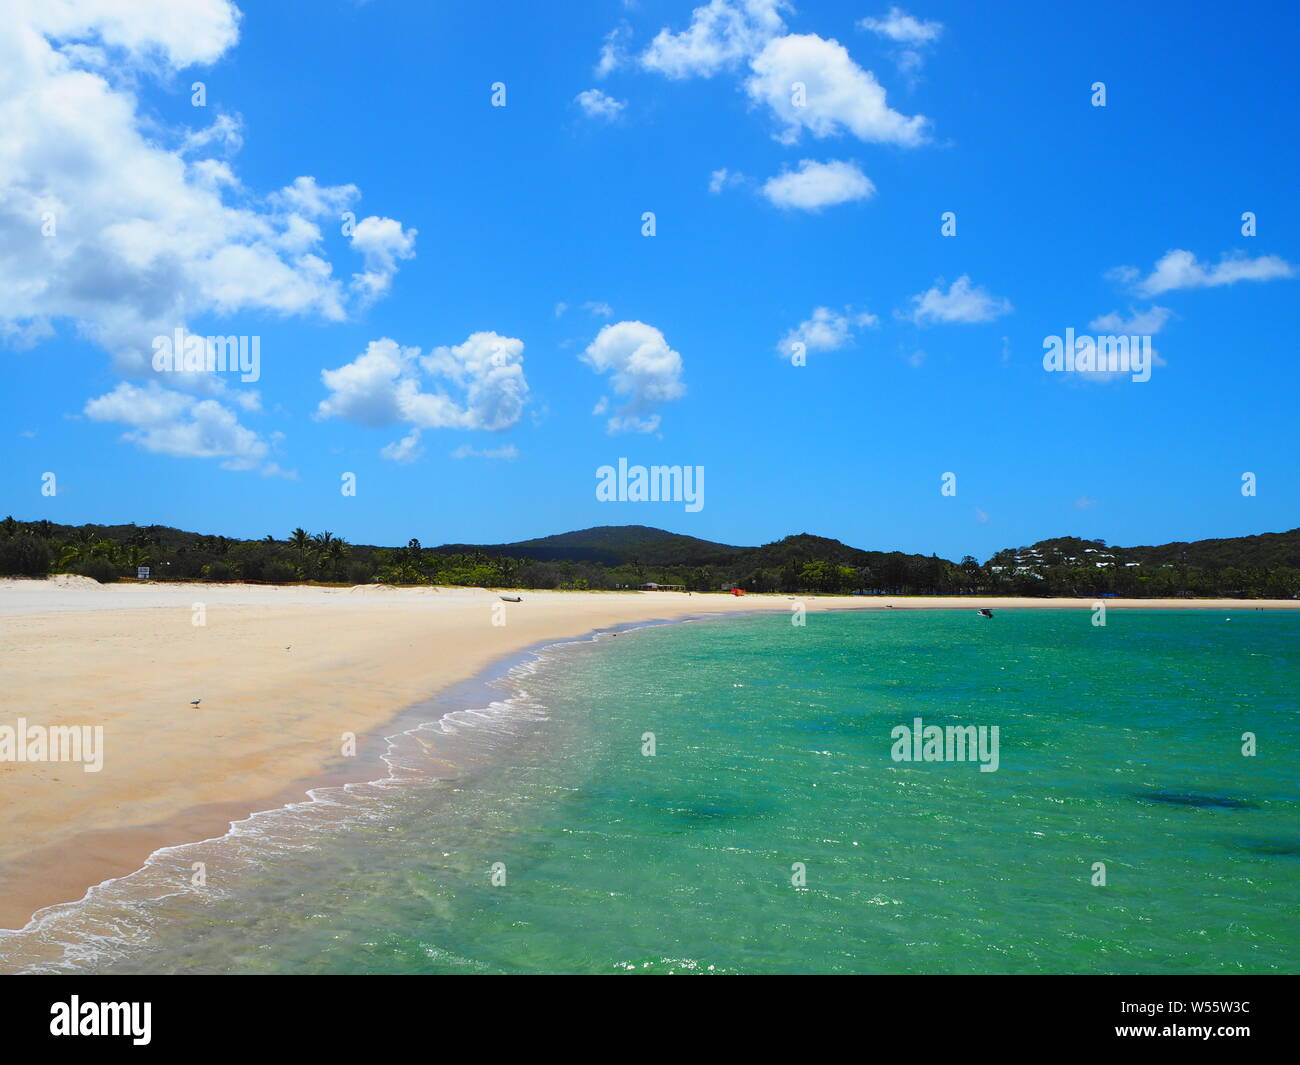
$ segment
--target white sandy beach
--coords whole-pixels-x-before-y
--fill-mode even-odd
[[[41,906],[78,899],[93,883],[137,869],[156,847],[219,835],[231,820],[295,797],[339,756],[343,734],[370,735],[404,709],[526,647],[615,625],[709,613],[790,609],[792,596],[520,591],[523,603],[502,604],[496,591],[456,588],[326,588],[229,585],[95,584],[78,579],[0,580],[0,724],[104,726],[104,768],[93,774],[72,763],[0,761],[0,927],[18,928]],[[1091,609],[1084,599],[802,598],[809,611],[848,609]],[[1260,608],[1298,609],[1300,602],[1217,600],[1106,600],[1107,609],[1202,608],[1238,612]],[[205,624],[193,625],[196,604],[202,604]],[[500,608],[506,624],[492,624]]]

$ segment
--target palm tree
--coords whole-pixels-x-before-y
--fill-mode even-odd
[[[332,545],[335,541],[335,537],[327,530],[309,537],[307,551],[318,579],[323,579],[330,558]]]
[[[140,545],[132,544],[120,553],[120,560],[123,565],[133,569],[137,569],[150,563],[150,557]]]
[[[290,533],[289,542],[297,549],[299,556],[300,566],[305,565],[306,552],[311,540],[310,535],[300,527],[295,529]]]
[[[75,530],[72,539],[63,546],[60,556],[60,568],[64,569],[82,564],[97,556],[104,554],[106,546],[111,548],[111,544],[99,541],[94,532],[86,528]]]

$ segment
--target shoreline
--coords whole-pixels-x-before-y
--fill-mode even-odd
[[[66,763],[0,763],[6,817],[0,824],[0,930],[20,930],[47,907],[79,902],[93,886],[137,872],[160,849],[221,838],[237,820],[306,799],[308,789],[377,780],[389,736],[450,711],[430,712],[460,686],[487,684],[544,647],[650,624],[789,610],[791,602],[804,602],[809,612],[846,609],[1091,609],[1094,600],[975,597],[868,597],[523,591],[524,604],[507,604],[506,625],[491,625],[497,593],[477,589],[331,589],[217,585],[69,586],[37,581],[0,581],[0,653],[11,666],[12,681],[0,707],[0,727],[21,716],[36,724],[105,723],[106,762],[98,775]],[[1300,602],[1245,600],[1104,600],[1114,609],[1300,609]],[[356,734],[355,758],[337,752],[340,730]],[[195,711],[187,704],[196,685],[216,708]],[[212,617],[203,627],[189,624],[198,601]]]
[[[451,684],[424,700],[402,710],[359,740],[356,760],[339,759],[313,776],[292,783],[278,793],[262,799],[194,807],[164,825],[134,826],[92,834],[96,839],[76,837],[64,844],[31,855],[31,880],[49,889],[66,860],[84,855],[87,850],[111,851],[122,870],[86,887],[80,895],[67,901],[40,904],[21,927],[0,928],[0,974],[20,973],[39,958],[12,959],[4,957],[7,938],[14,937],[21,957],[24,947],[21,938],[41,934],[47,923],[73,912],[116,882],[131,882],[165,852],[225,843],[238,828],[265,816],[271,816],[323,802],[334,806],[337,791],[388,785],[405,778],[394,763],[414,733],[438,724],[452,715],[514,700],[525,693],[518,672],[534,662],[544,666],[548,651],[573,644],[594,642],[647,628],[721,618],[718,613],[689,614],[676,619],[654,618],[595,629],[576,636],[548,639],[499,657],[471,677]],[[446,781],[471,779],[485,769],[494,770],[492,762],[481,765],[456,764]],[[40,875],[52,872],[54,880]]]

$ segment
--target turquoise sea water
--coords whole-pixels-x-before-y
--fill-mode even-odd
[[[548,649],[494,683],[494,701],[466,687],[449,697],[476,708],[400,737],[391,753],[394,781],[317,793],[319,801],[253,818],[223,840],[160,853],[148,868],[0,943],[0,963],[27,956],[31,968],[124,972],[1153,973],[1295,972],[1300,966],[1300,716],[1296,712],[1298,616],[1243,607],[1233,612],[1112,611],[1101,628],[1088,610],[1001,612],[987,622],[968,610],[810,614],[800,629],[785,615],[758,615],[651,627]],[[1000,768],[982,773],[973,762],[893,762],[891,730],[920,716],[926,724],[999,726]],[[192,862],[206,862],[207,884],[190,886]],[[1255,733],[1258,755],[1242,757],[1242,733]],[[1106,886],[1093,886],[1095,862],[1105,863]],[[654,733],[655,756],[643,754],[643,734]],[[494,862],[504,865],[504,884],[492,884]],[[806,884],[791,882],[802,862]]]

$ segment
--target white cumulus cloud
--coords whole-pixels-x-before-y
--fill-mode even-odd
[[[858,22],[859,27],[872,32],[898,46],[894,59],[901,71],[907,74],[913,74],[920,69],[924,62],[923,49],[937,41],[944,28],[942,23],[918,19],[894,5],[883,18],[865,17]]]
[[[1139,311],[1131,309],[1127,315],[1114,311],[1094,318],[1088,325],[1095,336],[1153,337],[1161,332],[1165,325],[1175,317],[1171,309],[1153,304],[1145,310]],[[1076,371],[1075,377],[1081,380],[1104,383],[1132,379],[1127,371],[1092,370],[1088,371]],[[1166,366],[1166,361],[1153,345],[1151,349],[1151,359],[1154,366]]]
[[[529,391],[523,368],[523,341],[489,332],[476,332],[460,345],[436,347],[423,357],[418,348],[402,347],[388,337],[371,342],[364,353],[345,365],[320,373],[328,394],[318,405],[317,418],[338,417],[371,427],[405,424],[416,430],[448,428],[497,431],[512,427],[520,419]],[[419,433],[414,433],[383,449],[384,458],[407,462],[418,455]]]
[[[165,388],[151,369],[152,338],[191,326],[197,316],[241,313],[312,316],[336,322],[386,288],[398,259],[410,257],[415,233],[390,220],[370,218],[359,223],[351,245],[364,259],[362,280],[350,287],[334,275],[319,221],[342,210],[359,195],[354,186],[321,187],[308,175],[267,196],[245,188],[228,161],[213,154],[237,151],[243,132],[236,116],[218,114],[211,125],[196,129],[167,126],[139,106],[133,86],[155,75],[168,82],[185,67],[220,60],[238,40],[239,11],[229,0],[25,0],[7,6],[0,53],[0,338],[19,345],[37,344],[66,323],[110,353],[119,375],[153,381],[152,389],[110,393],[117,401],[90,401],[105,420],[128,399],[153,409]],[[183,396],[175,402],[173,423],[133,429],[126,437],[151,451],[222,458],[234,466],[257,452],[256,437],[216,400],[208,407]],[[225,386],[206,375],[173,375],[166,384],[221,397]]]
[[[1143,279],[1134,267],[1119,267],[1110,275],[1124,281],[1136,281],[1136,290],[1147,297],[1182,289],[1225,286],[1244,281],[1264,281],[1296,277],[1296,266],[1275,255],[1266,255],[1252,258],[1240,253],[1224,254],[1216,265],[1202,264],[1191,251],[1175,249],[1166,253],[1155,265],[1151,273]]]
[[[219,58],[238,38],[239,9],[227,0],[134,0],[129,4],[118,0],[41,0],[19,3],[6,17],[19,23],[20,32],[29,31],[64,44],[90,38],[123,52],[123,60],[143,63],[157,51],[172,68],[209,63]]]
[[[580,357],[597,373],[608,374],[611,390],[624,404],[607,421],[608,432],[653,432],[658,428],[662,416],[654,409],[685,394],[682,357],[671,348],[659,329],[639,321],[623,321],[603,327]],[[597,413],[605,414],[610,404],[603,398],[596,408]]]
[[[888,107],[885,91],[871,72],[860,67],[838,41],[813,34],[789,34],[782,16],[794,10],[782,0],[713,0],[694,9],[688,29],[679,31],[663,28],[640,57],[641,68],[673,78],[710,77],[724,70],[745,71],[743,86],[751,101],[766,106],[778,122],[777,139],[786,144],[795,143],[805,131],[817,139],[848,134],[866,142],[915,146],[927,141],[929,120],[922,115],[908,116]],[[934,38],[942,27],[938,23],[920,22],[901,12],[880,24],[899,37],[918,37],[911,52]],[[919,65],[920,55],[899,60],[906,66]]]
[[[626,107],[626,103],[615,98],[595,87],[581,92],[575,97],[575,101],[588,117],[611,121],[617,118]]]
[[[950,285],[946,293],[942,287],[942,280],[925,292],[911,298],[914,308],[907,316],[918,325],[936,323],[962,323],[967,324],[989,322],[1012,311],[1012,305],[1008,300],[992,296],[986,289],[973,285],[968,275],[963,275]]]
[[[1154,335],[1160,332],[1173,316],[1173,312],[1168,308],[1154,305],[1144,311],[1132,311],[1126,316],[1114,311],[1096,318],[1090,322],[1089,328],[1099,335]]]
[[[859,26],[897,43],[915,45],[930,43],[938,39],[943,29],[943,25],[935,21],[922,21],[907,13],[897,6],[893,6],[884,18],[867,17],[860,20]]]
[[[594,73],[597,78],[603,78],[624,65],[627,59],[624,43],[631,33],[630,27],[624,24],[610,31],[604,39]]]
[[[253,469],[262,464],[270,452],[270,444],[254,431],[242,425],[231,409],[212,399],[203,399],[163,388],[152,380],[141,386],[123,381],[110,393],[88,400],[83,413],[93,421],[122,423],[131,427],[122,436],[149,452],[175,457],[218,459],[225,468],[236,470]],[[278,467],[267,467],[267,472],[279,472]]]
[[[783,33],[786,28],[780,14],[792,8],[782,0],[712,0],[694,9],[689,28],[678,33],[662,28],[639,59],[643,67],[675,79],[696,76],[708,77],[755,54],[773,37]]]
[[[397,220],[372,216],[363,219],[356,224],[351,236],[351,246],[364,256],[365,268],[363,272],[353,275],[353,287],[361,293],[367,303],[386,293],[398,268],[398,261],[413,257],[416,230],[403,228]]]
[[[858,66],[839,42],[808,34],[774,38],[752,61],[752,74],[745,87],[752,100],[767,105],[783,126],[777,136],[784,143],[795,143],[804,131],[819,139],[848,133],[863,141],[912,146],[925,142],[928,120],[923,116],[906,116],[888,107],[885,91],[872,73]],[[802,104],[791,89],[797,82],[805,87]]]
[[[422,430],[417,427],[411,429],[409,433],[397,441],[385,445],[380,452],[382,458],[402,464],[409,464],[423,455],[424,449],[421,443]]]
[[[727,167],[711,171],[709,185],[709,192],[716,195],[728,188],[744,184],[746,180],[744,173],[730,171]]]
[[[864,312],[854,312],[850,307],[841,312],[820,305],[814,309],[810,317],[788,332],[778,343],[777,350],[785,358],[790,358],[800,350],[795,346],[802,344],[804,353],[815,351],[833,351],[846,347],[852,342],[854,328],[874,327],[880,323],[876,315]]]
[[[810,160],[802,160],[796,170],[784,172],[768,180],[761,189],[765,198],[778,207],[815,211],[826,207],[869,198],[875,193],[875,186],[855,163],[836,160],[823,163]]]

